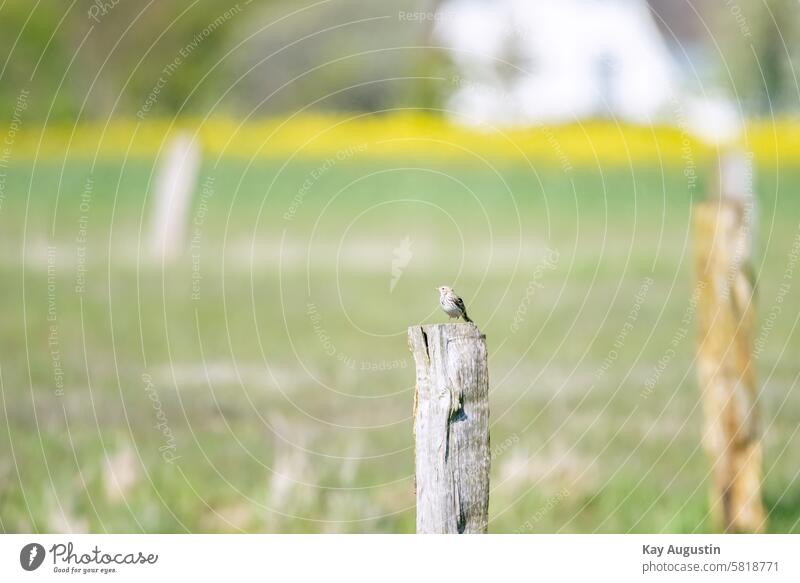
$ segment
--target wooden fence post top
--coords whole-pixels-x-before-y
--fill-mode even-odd
[[[438,329],[443,330],[448,330],[454,332],[458,332],[459,335],[476,336],[481,336],[486,337],[480,331],[476,325],[472,323],[462,322],[450,323],[427,324],[419,325],[414,325],[409,327],[409,333],[413,330],[418,329],[426,331]]]
[[[469,323],[444,323],[440,324],[415,325],[408,328],[409,347],[416,358],[419,350],[427,356],[430,339],[434,337],[441,338],[479,338],[485,340],[485,335],[480,331],[476,325]]]

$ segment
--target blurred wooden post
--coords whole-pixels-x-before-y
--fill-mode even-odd
[[[190,205],[191,194],[196,183],[200,162],[200,152],[197,144],[190,135],[182,132],[175,136],[169,144],[161,161],[155,187],[155,194],[150,241],[151,250],[156,259],[170,261],[179,255],[183,249],[188,212]]]
[[[460,323],[409,327],[409,345],[416,363],[416,388],[414,410],[416,491],[416,528],[418,533],[486,533],[488,526],[489,476],[490,463],[487,353],[484,335],[472,324]]]
[[[719,186],[716,193],[694,208],[698,312],[698,374],[704,409],[704,447],[711,459],[713,476],[711,498],[712,513],[719,526],[727,532],[756,532],[763,529],[764,513],[761,497],[761,455],[756,412],[757,387],[752,355],[752,347],[755,319],[751,251],[754,221],[751,159],[743,154],[730,154],[723,159],[719,167]]]

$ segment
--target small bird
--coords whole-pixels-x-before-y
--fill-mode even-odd
[[[469,323],[474,323],[468,316],[463,300],[455,293],[453,289],[447,286],[441,286],[437,288],[440,294],[440,305],[444,312],[451,318],[462,318]]]

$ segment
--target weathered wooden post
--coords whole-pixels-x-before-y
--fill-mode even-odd
[[[752,355],[754,323],[754,286],[751,263],[751,251],[755,213],[752,192],[752,171],[750,158],[742,154],[731,154],[722,159],[719,169],[719,187],[716,194],[694,208],[698,312],[698,374],[704,409],[704,447],[711,459],[713,476],[711,497],[712,515],[725,532],[756,532],[763,529],[764,513],[761,497],[761,455],[756,412],[757,387]]]
[[[473,324],[460,323],[409,327],[409,345],[416,363],[416,389],[414,407],[416,494],[416,528],[418,533],[487,533],[488,522],[490,453],[489,444],[488,370],[485,337]]]
[[[192,136],[185,132],[180,132],[172,139],[159,163],[160,167],[155,186],[155,196],[150,237],[150,245],[154,258],[168,262],[176,258],[184,248],[187,217],[191,201],[191,194],[196,182],[201,160],[200,148]]]

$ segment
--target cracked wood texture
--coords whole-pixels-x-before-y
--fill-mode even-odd
[[[488,374],[485,338],[474,324],[459,323],[409,327],[409,345],[416,363],[416,387],[414,407],[416,494],[416,529],[418,533],[486,533],[488,524],[489,480],[490,460],[489,437]]]
[[[761,497],[762,465],[756,406],[758,392],[752,353],[752,343],[755,324],[754,293],[750,254],[753,217],[752,201],[720,198],[699,204],[694,209],[694,225],[696,250],[697,296],[699,342],[697,364],[698,378],[703,401],[704,421],[703,444],[712,464],[711,513],[720,528],[727,532],[761,532],[765,527],[765,517]]]

